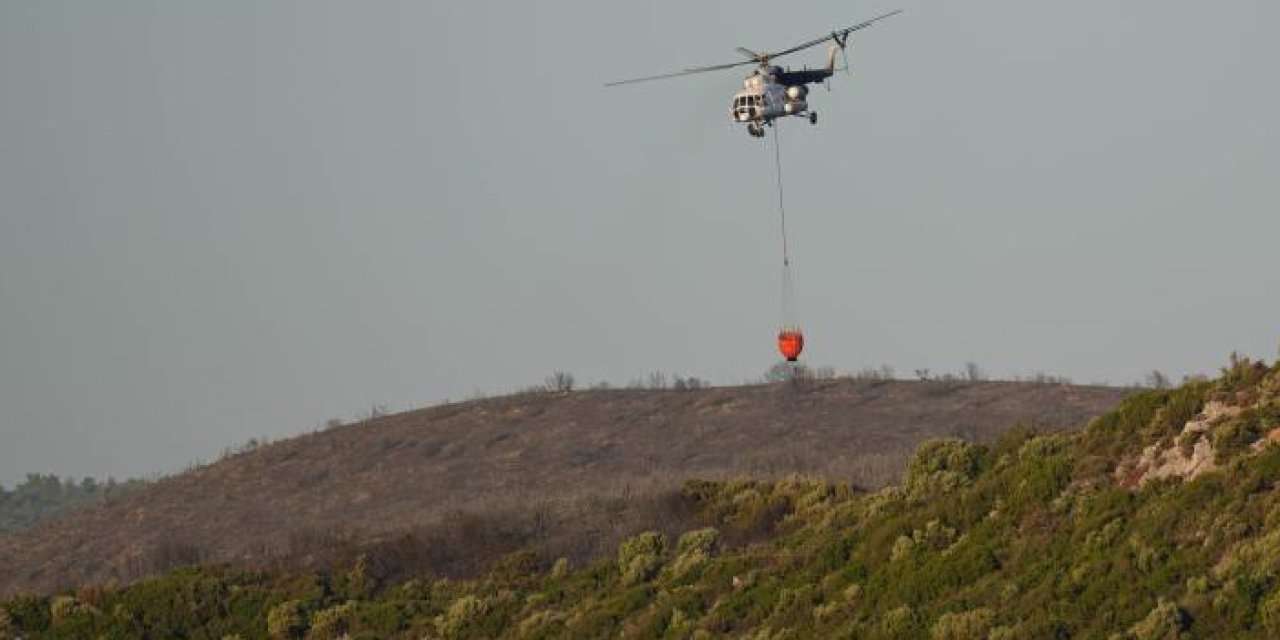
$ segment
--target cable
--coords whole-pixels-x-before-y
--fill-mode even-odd
[[[773,127],[775,146],[775,157],[777,181],[778,193],[778,203],[780,215],[783,253],[783,261],[784,267],[789,265],[789,257],[784,200],[782,166],[781,161],[778,126]]]

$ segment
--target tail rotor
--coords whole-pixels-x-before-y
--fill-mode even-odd
[[[834,31],[831,35],[835,46],[839,46],[844,64],[843,70],[847,75],[851,75],[848,53],[849,46],[849,33],[842,34]]]

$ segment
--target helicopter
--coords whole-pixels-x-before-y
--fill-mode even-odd
[[[633,84],[740,67],[754,64],[758,67],[743,82],[743,89],[733,96],[729,114],[731,121],[746,124],[748,134],[754,137],[764,137],[765,126],[772,127],[775,120],[784,117],[807,117],[811,125],[817,125],[817,113],[808,107],[808,85],[823,82],[834,75],[837,51],[845,54],[845,69],[848,69],[847,52],[848,40],[851,33],[865,28],[879,21],[900,14],[903,10],[897,10],[804,43],[772,53],[760,53],[741,47],[736,50],[746,57],[745,61],[687,68],[677,72],[605,83],[607,87]],[[826,68],[793,71],[771,64],[774,59],[819,45],[830,40]]]

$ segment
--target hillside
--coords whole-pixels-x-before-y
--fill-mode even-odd
[[[526,394],[412,411],[271,444],[162,481],[42,527],[0,539],[0,594],[110,581],[125,582],[181,564],[199,561],[233,562],[241,566],[311,568],[344,561],[366,547],[412,536],[432,552],[396,562],[402,572],[416,568],[454,575],[472,574],[506,551],[529,547],[581,561],[611,553],[619,539],[655,525],[676,531],[696,517],[696,507],[678,493],[688,478],[720,479],[743,474],[765,479],[799,471],[874,489],[898,477],[915,445],[929,437],[958,436],[985,443],[1013,424],[1023,423],[1050,431],[1076,427],[1115,406],[1131,390],[1008,382],[874,382],[834,381],[691,390],[626,390]]]
[[[649,531],[623,542],[609,557],[585,564],[515,553],[475,580],[456,581],[426,574],[397,583],[378,578],[375,562],[363,557],[333,573],[247,572],[224,566],[183,569],[126,589],[81,589],[73,596],[12,598],[0,608],[1,622],[36,639],[92,636],[287,638],[754,638],[979,639],[1108,638],[1134,640],[1201,638],[1266,639],[1280,634],[1280,371],[1236,358],[1219,380],[1139,393],[1078,432],[1043,434],[1013,428],[988,446],[957,439],[932,440],[919,446],[899,484],[870,493],[817,477],[796,475],[776,480],[687,481],[679,493],[696,506],[697,517],[678,537]]]

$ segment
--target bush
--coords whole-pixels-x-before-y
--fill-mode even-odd
[[[685,378],[675,374],[672,389],[679,391],[687,391],[703,389],[709,386],[707,382],[696,377],[691,377]]]
[[[957,539],[957,530],[947,526],[935,519],[928,522],[924,529],[913,530],[912,539],[916,546],[930,550],[939,551],[949,548]]]
[[[1175,604],[1161,598],[1155,608],[1142,620],[1129,629],[1130,635],[1136,640],[1178,640],[1186,636],[1185,632],[1188,621],[1185,613]]]
[[[644,532],[620,544],[618,555],[618,567],[624,585],[633,585],[652,579],[661,565],[662,557],[666,551],[666,540],[663,534],[656,532]]]
[[[881,621],[881,629],[886,637],[905,640],[915,640],[921,636],[921,625],[916,611],[909,606],[903,605],[885,613]]]
[[[1160,391],[1144,391],[1128,398],[1115,410],[1092,421],[1085,430],[1085,449],[1091,453],[1111,457],[1115,457],[1141,443],[1143,433],[1167,400],[1168,392]]]
[[[1215,457],[1220,464],[1233,459],[1248,451],[1250,446],[1262,437],[1263,431],[1261,417],[1257,411],[1251,408],[1242,412],[1237,416],[1215,427],[1212,433],[1212,440],[1215,451]]]
[[[931,639],[936,640],[986,640],[988,636],[995,618],[995,612],[985,607],[964,612],[944,614],[936,621],[931,630]]]
[[[1263,628],[1270,632],[1274,636],[1280,636],[1280,589],[1271,593],[1266,599],[1262,601],[1258,607],[1258,615]]]
[[[306,629],[306,611],[303,603],[298,600],[290,600],[273,607],[269,612],[267,618],[267,629],[270,637],[279,640],[290,640],[301,638]]]
[[[568,576],[570,572],[570,564],[567,558],[561,557],[554,562],[550,572],[550,578],[554,580],[562,580]]]
[[[684,533],[679,537],[677,545],[677,554],[682,555],[695,551],[699,551],[711,555],[717,549],[721,535],[717,529],[709,527]]]
[[[711,528],[707,528],[684,533],[678,540],[676,557],[664,571],[664,580],[685,583],[696,579],[701,575],[701,571],[709,561],[718,548],[720,535],[718,530]]]
[[[447,638],[453,638],[462,635],[468,627],[488,613],[489,608],[486,602],[473,595],[466,595],[455,600],[444,614],[436,617],[435,626],[438,632]]]
[[[338,640],[346,635],[356,607],[356,601],[349,601],[343,604],[316,612],[312,617],[310,629],[306,636],[308,640]]]
[[[50,615],[53,626],[59,625],[78,615],[96,613],[93,607],[85,604],[72,596],[63,596],[54,596],[50,603]]]
[[[1230,356],[1228,365],[1221,369],[1222,375],[1215,385],[1215,390],[1221,393],[1232,393],[1256,385],[1268,372],[1267,366],[1260,362],[1255,362],[1247,357],[1243,357],[1234,352]]]
[[[1057,496],[1067,485],[1074,469],[1075,449],[1064,436],[1039,436],[1027,441],[1018,452],[1016,465],[1012,469],[1012,476],[1018,479],[1017,484],[1012,490],[1011,507],[1014,512],[1024,511],[1037,504],[1042,504]]]
[[[985,459],[986,447],[958,439],[928,439],[919,445],[908,467],[905,484],[908,492],[914,498],[928,498],[935,495],[949,493],[968,485],[979,474]]]
[[[570,373],[558,370],[544,378],[544,387],[547,391],[560,393],[569,392],[573,390],[575,382],[574,376]]]
[[[1207,383],[1193,382],[1184,385],[1178,389],[1166,392],[1163,397],[1163,404],[1147,427],[1143,429],[1143,436],[1147,443],[1153,442],[1180,434],[1187,423],[1203,410],[1209,386]]]

